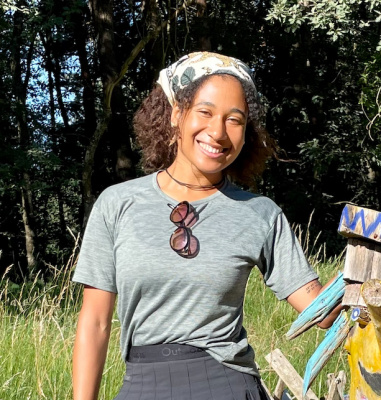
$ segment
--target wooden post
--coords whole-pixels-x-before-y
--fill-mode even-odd
[[[361,284],[370,279],[381,279],[381,213],[376,211],[351,205],[346,205],[342,213],[338,230],[340,234],[348,238],[348,242],[344,270],[344,279],[348,282],[342,303],[343,305],[354,306],[366,306],[361,294]]]
[[[354,206],[347,205],[343,211],[338,231],[344,236],[349,238],[344,269],[344,278],[347,284],[342,304],[354,307],[351,318],[357,320],[346,341],[345,348],[348,352],[348,361],[351,373],[350,400],[364,399],[371,400],[381,400],[381,394],[381,252],[381,213],[376,211]]]
[[[285,384],[291,392],[295,395],[296,399],[300,400],[318,400],[316,394],[310,389],[308,390],[306,395],[303,399],[303,379],[297,372],[292,365],[283,354],[280,349],[276,349],[265,357],[266,360],[269,364],[275,371],[280,378]]]

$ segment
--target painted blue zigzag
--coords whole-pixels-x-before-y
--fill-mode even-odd
[[[352,221],[350,220],[349,211],[347,206],[346,205],[342,213],[339,228],[341,227],[345,219],[345,221],[349,229],[354,230],[356,226],[359,219],[361,219],[361,222],[364,236],[369,237],[376,229],[381,223],[381,213],[378,213],[378,215],[374,222],[370,223],[368,227],[366,227],[364,210],[362,209],[355,214]]]

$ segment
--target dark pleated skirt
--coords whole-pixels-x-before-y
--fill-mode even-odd
[[[126,362],[127,368],[122,388],[114,400],[267,400],[266,394],[258,378],[232,369],[224,366],[209,355],[201,358],[183,360],[143,363]]]

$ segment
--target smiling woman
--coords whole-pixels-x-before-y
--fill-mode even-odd
[[[170,167],[177,155],[179,128],[178,120],[173,120],[173,113],[176,109],[176,115],[184,117],[196,103],[195,96],[201,96],[204,91],[206,82],[213,78],[233,82],[232,85],[237,87],[240,82],[239,94],[243,92],[245,105],[242,109],[235,110],[243,112],[239,119],[246,118],[245,143],[235,162],[224,170],[224,174],[227,174],[236,181],[251,188],[255,183],[255,179],[261,175],[265,167],[266,160],[275,154],[275,142],[260,125],[261,109],[256,90],[247,66],[238,60],[217,54],[215,58],[204,56],[211,53],[192,53],[190,56],[185,56],[176,63],[162,71],[157,85],[143,103],[134,118],[134,126],[137,138],[143,152],[143,167],[146,172],[152,172]],[[218,93],[219,85],[207,85],[215,88],[215,94],[218,98],[222,93]],[[213,70],[209,65],[213,59]],[[232,94],[228,90],[227,97]],[[182,87],[177,83],[183,82]]]
[[[321,288],[281,210],[268,198],[244,191],[233,184],[230,179],[250,185],[263,169],[265,161],[275,150],[274,143],[259,125],[259,105],[249,68],[239,60],[213,53],[194,53],[184,57],[161,72],[158,83],[139,109],[134,120],[135,131],[143,152],[143,167],[154,174],[107,188],[97,200],[90,217],[84,238],[74,280],[85,285],[83,306],[80,314],[74,352],[74,400],[96,400],[108,344],[113,307],[118,294],[118,313],[121,323],[121,349],[127,368],[123,386],[115,400],[265,400],[266,396],[254,360],[254,351],[248,342],[246,330],[242,325],[245,289],[252,267],[257,266],[263,274],[264,281],[280,299],[285,299],[300,312],[321,292]]]

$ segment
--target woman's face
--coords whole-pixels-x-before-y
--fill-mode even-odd
[[[219,173],[234,161],[239,154],[244,144],[245,131],[248,114],[248,109],[244,91],[239,81],[234,77],[227,75],[213,75],[198,89],[190,108],[182,113],[176,104],[173,108],[171,122],[179,127],[178,149],[176,161],[195,167],[203,174],[214,174]]]

